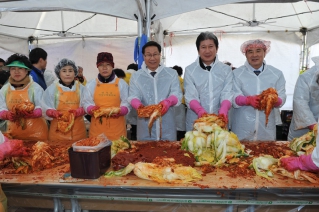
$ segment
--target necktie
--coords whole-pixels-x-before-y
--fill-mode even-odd
[[[261,72],[262,71],[256,70],[253,72],[258,76]]]
[[[155,72],[151,72],[150,74],[154,77],[157,72],[153,71]]]
[[[206,68],[209,72],[211,70],[211,66],[206,66]]]

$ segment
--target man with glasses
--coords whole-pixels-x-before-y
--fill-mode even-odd
[[[144,62],[141,69],[135,73],[133,73],[130,80],[129,101],[133,108],[137,110],[141,107],[149,105],[158,104],[162,104],[162,109],[161,113],[162,117],[162,123],[160,126],[160,119],[154,122],[150,137],[148,129],[148,123],[149,119],[141,118],[138,117],[137,122],[137,140],[143,141],[144,140],[165,140],[176,141],[176,131],[174,111],[172,107],[180,105],[182,97],[178,76],[175,70],[167,67],[160,63],[161,57],[161,46],[157,43],[153,41],[150,41],[143,46],[142,51],[144,58]]]
[[[4,70],[5,61],[1,58],[0,59],[0,90],[2,87],[7,81],[10,75],[10,73],[9,72]]]

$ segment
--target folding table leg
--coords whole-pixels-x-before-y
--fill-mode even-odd
[[[77,199],[71,199],[71,212],[81,212],[81,208],[79,204]]]
[[[64,210],[64,208],[60,199],[61,198],[55,198],[57,197],[53,198],[54,204],[54,212],[63,212]]]

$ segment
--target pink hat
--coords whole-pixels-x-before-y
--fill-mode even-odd
[[[260,48],[264,49],[266,55],[270,50],[270,46],[271,42],[270,41],[260,40],[262,39],[257,39],[255,40],[250,40],[243,43],[240,48],[241,52],[245,55],[248,50],[254,48]]]

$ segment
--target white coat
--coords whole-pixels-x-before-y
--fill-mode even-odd
[[[282,100],[282,104],[277,108],[279,108],[286,102],[285,80],[282,72],[271,65],[267,65],[264,60],[264,69],[258,76],[253,72],[252,68],[246,60],[246,64],[233,71],[234,78],[234,82],[233,86],[234,94],[233,104],[234,108],[231,126],[231,130],[236,134],[240,140],[276,140],[276,116],[274,108],[270,114],[268,124],[269,125],[265,126],[265,116],[264,111],[255,110],[252,106],[240,106],[236,104],[235,99],[238,95],[249,96],[259,95],[263,91],[271,87],[275,88],[279,96]]]
[[[193,123],[198,117],[194,111],[190,109],[189,103],[193,100],[197,100],[206,111],[208,113],[213,113],[217,114],[221,104],[223,100],[229,100],[231,103],[233,98],[232,85],[233,77],[231,68],[218,60],[217,55],[215,61],[212,66],[210,71],[204,69],[200,66],[199,62],[199,58],[193,63],[186,67],[185,72],[184,80],[185,96],[186,104],[188,107],[186,117],[186,130],[188,131],[193,130]]]
[[[317,123],[319,115],[319,85],[316,80],[317,80],[319,72],[319,64],[318,64],[300,75],[296,83],[293,98],[293,115],[291,124],[289,129],[288,140],[292,140],[294,138],[301,136],[309,131],[308,126],[312,125]]]
[[[142,103],[145,106],[159,103],[163,100],[167,98],[172,95],[176,96],[178,99],[178,103],[174,106],[178,106],[181,104],[182,94],[178,77],[176,71],[163,65],[159,66],[156,71],[156,74],[153,78],[150,74],[144,62],[142,68],[136,72],[132,74],[130,81],[129,97],[128,100],[130,103],[132,99],[139,99]],[[137,140],[141,141],[146,140],[160,140],[160,123],[158,118],[154,123],[152,128],[151,137],[149,136],[148,123],[149,119],[137,117]],[[162,135],[161,139],[164,140],[176,141],[176,130],[175,121],[174,108],[170,107],[166,114],[162,118]]]

